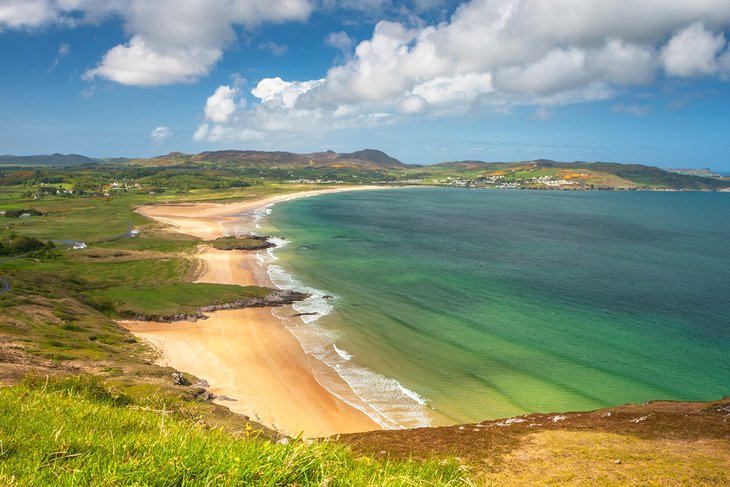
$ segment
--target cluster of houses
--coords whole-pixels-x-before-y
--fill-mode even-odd
[[[434,180],[435,184],[458,187],[493,187],[499,189],[513,189],[520,188],[524,186],[537,187],[557,188],[574,186],[579,184],[578,182],[565,179],[557,179],[551,176],[546,175],[524,180],[511,181],[507,181],[504,175],[493,175],[491,176],[480,176],[475,178],[459,177],[449,177],[439,180]]]
[[[419,184],[423,183],[423,179],[404,179],[400,180],[388,180],[372,181],[372,184],[396,184],[394,185],[401,184]]]
[[[111,181],[107,184],[104,184],[101,190],[88,193],[92,196],[100,196],[109,197],[115,192],[135,190],[140,190],[143,186],[137,182],[117,181]],[[41,183],[32,199],[36,199],[45,195],[72,196],[78,194],[83,194],[85,193],[74,188],[68,188],[45,183]]]
[[[286,183],[299,184],[344,184],[348,181],[340,180],[318,179],[307,179],[302,178],[294,180],[287,180]]]
[[[532,184],[536,184],[543,185],[549,187],[558,187],[576,185],[579,183],[572,180],[560,179],[556,179],[550,176],[542,176],[540,177],[534,178],[527,181],[527,183]]]

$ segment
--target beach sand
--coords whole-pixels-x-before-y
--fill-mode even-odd
[[[269,308],[220,311],[208,314],[208,319],[195,322],[160,323],[127,321],[120,324],[151,344],[160,352],[159,362],[209,381],[209,391],[237,400],[216,402],[289,435],[302,434],[305,438],[380,429],[379,425],[364,413],[333,395],[317,382],[312,369],[322,370],[324,365],[305,353],[297,340],[273,314]],[[177,231],[209,240],[232,233],[233,229],[247,224],[245,215],[239,215],[277,202],[334,191],[374,189],[370,186],[311,191],[274,196],[260,200],[228,204],[145,206],[136,209],[141,214],[173,226]],[[204,269],[197,282],[271,286],[266,271],[256,260],[254,252],[222,251],[202,244],[198,256],[204,263]]]
[[[234,401],[215,401],[237,412],[290,435],[302,433],[304,437],[328,436],[341,433],[380,429],[369,417],[333,396],[317,382],[312,373],[308,358],[303,352],[299,343],[267,308],[212,312],[209,319],[195,322],[180,322],[171,324],[143,322],[125,322],[124,326],[162,352],[161,363],[193,374],[209,382],[211,392],[237,399]]]

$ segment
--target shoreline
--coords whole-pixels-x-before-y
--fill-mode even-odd
[[[245,212],[251,212],[267,208],[277,203],[307,197],[333,193],[389,189],[393,186],[377,186],[368,185],[358,186],[309,190],[275,195],[253,200],[247,200],[229,203],[195,203],[144,205],[135,208],[136,212],[159,222],[165,223],[175,227],[177,232],[197,237],[206,240],[212,240],[229,234],[242,224],[243,216],[238,214]],[[252,233],[255,216],[248,215],[251,221],[243,225],[248,232]],[[184,215],[181,210],[188,210]]]
[[[199,322],[179,322],[174,325],[124,320],[121,325],[160,351],[159,363],[190,373],[209,382],[211,392],[233,398],[237,401],[215,401],[234,412],[246,415],[285,434],[313,437],[383,429],[366,411],[369,406],[358,407],[324,387],[316,377],[326,373],[328,383],[334,383],[338,391],[349,389],[349,385],[323,362],[305,352],[300,342],[271,308],[207,312],[209,319]],[[140,206],[135,211],[157,221],[171,225],[179,232],[210,240],[235,233],[242,227],[253,234],[258,211],[282,201],[334,192],[382,189],[382,186],[359,186],[348,188],[336,188],[289,193],[256,200],[225,204],[203,203],[199,204]],[[202,242],[197,257],[204,263],[204,270],[195,282],[200,282],[274,287],[264,266],[258,261],[256,252],[224,251],[215,249]],[[277,314],[293,317],[296,313],[289,305],[278,310]]]

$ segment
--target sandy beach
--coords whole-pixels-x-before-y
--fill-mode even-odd
[[[154,346],[160,353],[159,363],[190,373],[209,382],[209,391],[237,400],[216,402],[289,435],[301,434],[305,437],[327,436],[336,434],[380,429],[379,425],[364,413],[333,395],[317,382],[312,368],[320,370],[324,367],[305,353],[297,340],[268,308],[217,311],[208,315],[209,319],[196,322],[158,323],[125,321],[122,325]],[[176,231],[209,240],[233,233],[234,229],[250,226],[253,217],[245,214],[274,203],[329,192],[375,189],[371,186],[310,191],[273,196],[264,199],[227,204],[140,206],[136,211],[155,220],[172,225]],[[204,268],[196,282],[271,286],[266,271],[256,260],[254,252],[222,251],[202,244],[196,257],[203,261]]]
[[[357,186],[353,187],[333,188],[304,191],[276,195],[260,199],[223,204],[211,203],[143,206],[137,207],[135,211],[154,220],[172,225],[178,232],[198,237],[205,240],[210,240],[233,233],[234,227],[241,225],[245,226],[249,222],[245,213],[277,203],[293,199],[314,196],[322,194],[368,190],[384,189],[384,186]]]

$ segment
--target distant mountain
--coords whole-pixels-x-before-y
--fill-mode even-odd
[[[339,154],[337,158],[344,160],[365,161],[379,165],[383,167],[389,167],[396,168],[406,166],[402,162],[389,156],[382,151],[370,149],[365,149],[363,150],[351,153]]]
[[[95,164],[99,162],[97,159],[93,159],[79,154],[69,154],[67,155],[55,153],[50,155],[15,156],[13,155],[0,155],[0,165],[49,166],[63,166],[76,165]]]
[[[162,156],[146,159],[135,160],[135,163],[151,165],[174,165],[188,163],[213,163],[239,165],[289,167],[287,166],[306,167],[348,167],[373,170],[408,168],[407,165],[379,150],[367,149],[351,153],[338,153],[331,151],[303,154],[277,151],[273,152],[259,151],[226,150],[218,151],[209,151],[196,154],[186,154],[175,152]]]

